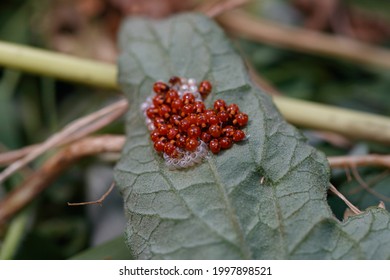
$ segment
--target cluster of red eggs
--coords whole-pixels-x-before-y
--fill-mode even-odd
[[[155,94],[153,98],[144,107],[144,113],[147,119],[148,126],[151,131],[150,135],[151,139],[154,143],[154,149],[158,152],[163,152],[171,158],[180,158],[185,151],[191,152],[195,152],[200,145],[202,141],[207,144],[209,148],[214,154],[218,154],[221,149],[228,149],[236,142],[243,141],[246,137],[245,133],[240,129],[248,123],[248,115],[240,111],[239,107],[235,104],[227,105],[224,100],[219,99],[215,101],[212,109],[206,109],[202,98],[204,98],[212,91],[212,84],[208,81],[202,81],[198,86],[193,79],[189,80],[177,77],[172,77],[169,81],[169,85],[163,82],[158,82],[154,83],[153,90]]]

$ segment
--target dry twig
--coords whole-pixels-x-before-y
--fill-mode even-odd
[[[217,0],[213,1],[208,1],[204,3],[203,3],[196,9],[199,11],[212,18],[216,17],[220,15],[225,12],[232,10],[247,3],[251,1],[252,0]]]
[[[357,215],[363,213],[359,209],[350,202],[349,202],[347,198],[342,194],[331,184],[330,183],[330,188],[329,188],[332,193],[333,193],[345,202],[348,207],[350,208],[353,213]]]
[[[387,202],[390,201],[390,198],[381,194],[370,188],[370,187],[363,179],[360,175],[357,169],[358,166],[382,166],[390,169],[390,155],[382,155],[370,154],[372,155],[350,156],[344,156],[328,157],[329,164],[333,168],[343,168],[352,171],[352,175],[363,189],[370,193],[378,198]]]
[[[351,168],[353,176],[354,176],[356,180],[360,185],[365,190],[378,198],[387,202],[389,202],[390,200],[387,196],[381,194],[370,188],[370,187],[363,179],[360,175],[356,167],[357,166],[352,166]]]
[[[253,17],[244,12],[238,11],[230,11],[218,17],[218,21],[226,28],[239,36],[243,36],[259,42],[265,43],[299,51],[335,57],[348,60],[366,65],[378,66],[384,68],[390,68],[390,52],[385,49],[379,48],[350,39],[344,37],[328,35],[310,30],[273,23],[265,20]]]
[[[0,166],[4,166],[8,165],[25,156],[29,153],[35,149],[39,146],[39,144],[35,144],[35,145],[26,146],[22,148],[17,150],[3,151],[0,154]]]
[[[328,159],[329,163],[332,168],[338,168],[351,167],[356,166],[354,167],[365,166],[380,166],[390,168],[390,155],[386,155],[370,154],[371,155],[351,156],[338,156],[328,157]]]
[[[75,121],[66,126],[63,130],[53,135],[42,144],[31,148],[23,149],[18,152],[14,152],[13,156],[17,155],[18,156],[24,153],[27,153],[24,157],[14,162],[1,173],[0,174],[0,183],[21,168],[45,152],[54,147],[75,141],[105,126],[125,113],[128,107],[128,102],[124,99],[121,100],[87,116],[86,116]],[[9,154],[4,155],[0,155],[0,157],[7,158],[9,159]]]
[[[0,202],[0,225],[2,224],[10,217],[30,202],[54,180],[64,170],[73,163],[83,157],[108,152],[120,152],[125,142],[125,136],[103,135],[104,136],[88,137],[73,143],[68,146],[63,148],[43,164],[43,166],[24,181],[20,186],[9,193],[4,200]]]
[[[390,173],[389,170],[386,170],[381,173],[377,175],[372,178],[368,179],[366,183],[367,185],[371,186],[378,183],[384,179],[384,178],[388,177],[389,173]],[[357,193],[365,189],[361,187],[361,185],[356,186],[358,187],[351,189],[352,190],[348,191],[348,195],[352,195]],[[347,167],[348,171],[350,170]]]
[[[68,206],[75,206],[92,205],[97,204],[101,206],[106,197],[111,193],[115,186],[115,182],[113,182],[109,188],[98,200],[85,202],[73,203],[67,202]]]

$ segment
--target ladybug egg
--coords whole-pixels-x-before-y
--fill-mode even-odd
[[[201,135],[201,129],[197,126],[193,125],[188,129],[187,133],[188,137],[197,138]]]
[[[182,114],[181,114],[183,117],[190,114],[194,112],[194,105],[192,104],[185,104],[182,109]]]
[[[217,114],[217,119],[218,117],[219,122],[224,122],[222,123],[228,122],[229,118],[229,114],[225,111],[222,111]]]
[[[246,139],[245,133],[239,128],[248,124],[248,115],[239,111],[239,106],[233,103],[227,106],[224,100],[220,99],[215,100],[212,108],[206,109],[203,99],[212,91],[212,86],[210,82],[206,80],[201,82],[198,87],[195,80],[191,78],[190,79],[174,76],[170,78],[168,85],[161,81],[153,83],[153,90],[155,94],[147,99],[141,106],[142,111],[145,117],[145,122],[150,131],[150,139],[152,140],[154,149],[159,153],[163,153],[164,160],[170,169],[186,168],[201,162],[208,154],[208,150],[217,155],[223,149],[229,149],[235,143]]]
[[[169,89],[169,86],[163,82],[159,81],[159,82],[154,83],[153,88],[154,92],[161,95],[166,93]]]
[[[179,95],[177,91],[173,89],[171,89],[167,92],[165,100],[165,103],[169,104],[173,102],[175,100],[179,98]]]
[[[174,139],[179,132],[177,128],[173,127],[169,129],[167,134],[167,138],[171,140]]]
[[[147,109],[146,112],[146,116],[150,119],[154,119],[155,117],[158,112],[158,110],[157,110],[153,107],[151,107]]]
[[[154,106],[158,107],[164,103],[165,99],[163,95],[157,95],[153,98],[153,102]]]
[[[180,129],[181,131],[185,131],[186,132],[190,126],[190,123],[188,119],[186,118],[182,120],[181,119],[180,125]]]
[[[215,138],[216,138],[220,137],[221,133],[221,129],[217,124],[216,126],[215,124],[210,126],[208,131],[211,136]]]
[[[212,88],[212,86],[210,82],[206,80],[204,81],[202,81],[199,86],[199,93],[201,94],[202,98],[208,97],[206,96],[211,92]]]
[[[169,84],[173,86],[175,86],[177,84],[181,84],[181,80],[180,78],[176,76],[172,76],[169,80]]]
[[[168,131],[168,126],[165,124],[160,124],[158,128],[157,129],[158,133],[161,135],[167,135]]]
[[[212,140],[212,136],[208,133],[206,132],[202,132],[201,136],[201,140],[206,143],[208,143]]]
[[[223,135],[228,137],[232,137],[235,131],[234,127],[230,125],[227,126],[222,129],[222,133]]]
[[[175,145],[171,142],[169,142],[165,144],[164,149],[164,153],[165,153],[170,156],[173,154],[176,149]]]
[[[248,120],[248,115],[244,113],[240,113],[236,115],[236,119],[235,119],[236,121],[239,126],[245,126],[247,124]]]
[[[231,147],[232,145],[232,140],[228,137],[222,137],[219,141],[220,145],[222,149],[227,149]]]
[[[178,115],[171,115],[169,122],[173,125],[175,125],[177,128],[180,124],[180,122],[182,118]]]
[[[184,104],[193,104],[195,101],[195,96],[191,93],[186,93],[184,94],[182,99],[183,99]]]
[[[154,143],[154,147],[157,152],[163,152],[165,147],[165,142],[161,140],[159,140]]]
[[[210,149],[212,153],[217,154],[219,153],[221,148],[218,139],[214,139],[210,141],[209,146]]]
[[[214,104],[214,109],[217,111],[225,111],[226,107],[226,104],[224,100],[220,99],[219,99],[215,101]]]
[[[197,121],[198,119],[197,114],[190,114],[190,115],[186,117],[189,121],[190,123],[190,125],[197,125]]]
[[[196,124],[203,129],[204,128],[207,126],[207,118],[205,114],[203,113],[201,113],[197,115],[197,122]]]
[[[151,140],[154,142],[156,142],[159,138],[161,136],[158,131],[158,129],[157,131],[156,129],[152,131],[150,135]]]
[[[244,140],[246,136],[244,132],[242,130],[236,129],[238,130],[234,131],[232,138],[234,142],[238,142]]]
[[[162,105],[161,105],[158,111],[159,115],[164,118],[167,119],[170,117],[170,112],[171,110],[169,106],[165,104],[164,104]]]
[[[237,105],[233,103],[233,104],[228,105],[227,107],[227,111],[230,115],[234,116],[239,112],[239,108],[238,105]]]
[[[196,101],[194,105],[196,113],[201,113],[205,110],[205,106],[203,102],[201,101]]]
[[[182,148],[184,149],[186,145],[186,143],[187,137],[183,135],[181,135],[177,138],[176,143],[177,147]]]
[[[182,110],[183,104],[182,100],[178,98],[178,99],[173,100],[171,104],[172,111],[173,113],[177,113]]]
[[[199,144],[198,140],[195,138],[187,138],[186,143],[185,149],[190,152],[195,151]]]

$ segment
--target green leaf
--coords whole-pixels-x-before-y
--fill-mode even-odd
[[[271,99],[251,83],[243,62],[221,30],[213,21],[199,14],[184,14],[160,21],[132,18],[125,22],[120,33],[119,82],[129,99],[130,109],[127,118],[127,141],[120,160],[115,169],[115,180],[123,195],[128,222],[126,230],[127,243],[136,259],[325,259],[390,258],[389,213],[380,209],[372,209],[342,224],[334,218],[326,201],[326,194],[329,177],[329,168],[325,156],[308,145],[299,131],[284,121],[274,106]],[[214,87],[213,92],[205,101],[208,108],[215,99],[223,98],[227,103],[236,103],[251,118],[246,130],[250,136],[248,140],[217,155],[213,155],[200,165],[188,169],[171,171],[165,165],[161,156],[154,152],[139,105],[150,95],[153,83],[157,80],[167,81],[172,75],[211,81]]]
[[[123,236],[120,236],[95,247],[93,247],[76,255],[71,258],[73,260],[117,260],[132,259],[131,255],[127,249],[126,249],[124,241]]]

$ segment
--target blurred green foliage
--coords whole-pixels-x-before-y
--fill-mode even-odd
[[[105,105],[110,100],[110,93],[101,90],[59,81],[54,79],[6,69],[0,67],[0,152],[41,142],[73,120],[95,111]],[[93,159],[86,159],[67,171],[59,178],[33,203],[33,207],[28,208],[29,213],[21,233],[18,246],[11,252],[6,254],[8,258],[23,259],[66,259],[89,247],[90,242],[91,226],[86,214],[86,209],[82,207],[68,207],[66,201],[85,201],[85,166],[93,164]],[[45,1],[1,1],[0,6],[0,40],[38,47],[47,48],[47,43],[42,38],[32,22],[32,18],[38,9],[46,9]],[[23,179],[21,175],[15,175],[2,186],[8,191],[19,184]],[[108,133],[123,133],[122,124],[117,123],[102,131]],[[7,233],[0,230],[0,250]]]

